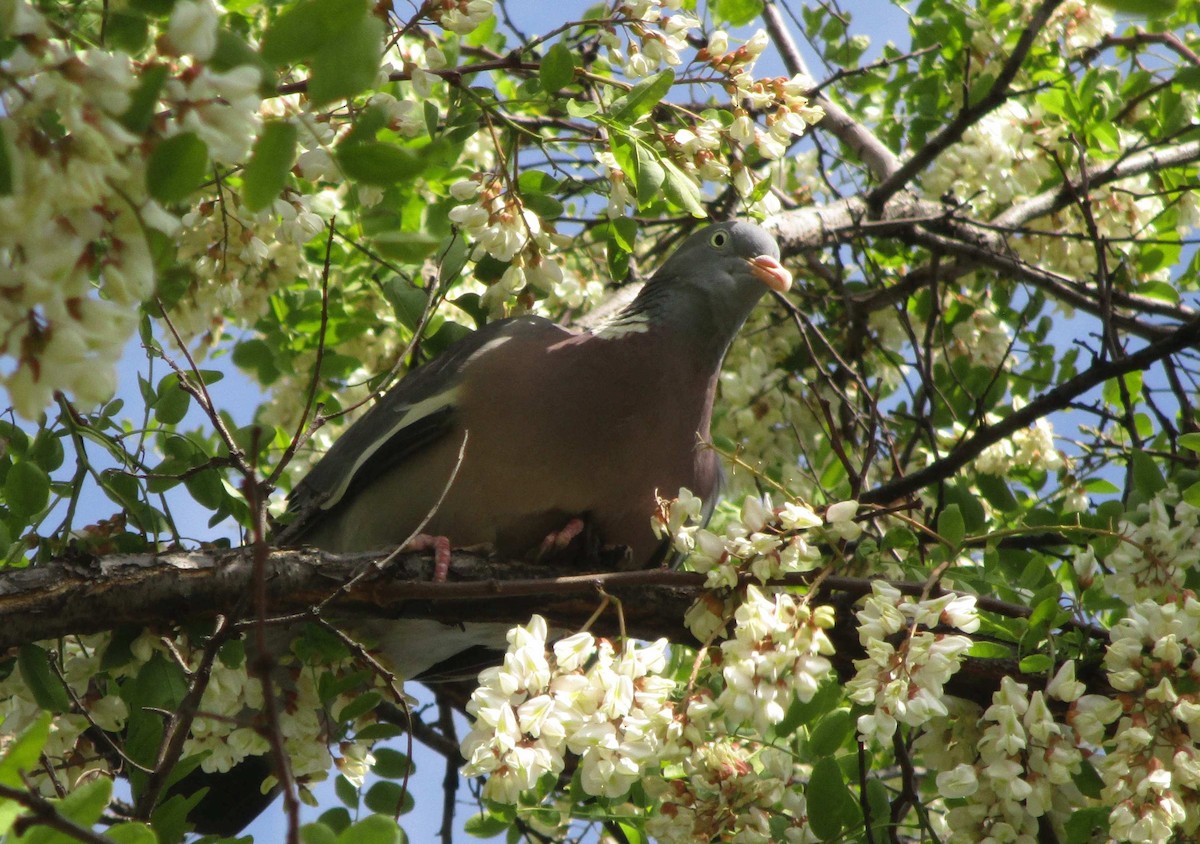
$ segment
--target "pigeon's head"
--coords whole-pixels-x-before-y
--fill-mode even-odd
[[[781,265],[779,245],[768,232],[754,223],[739,220],[714,224],[701,229],[688,236],[650,279],[645,291],[657,301],[659,313],[667,319],[678,316],[693,324],[699,330],[710,330],[732,338],[756,302],[769,290],[782,293],[791,288],[792,274]]]

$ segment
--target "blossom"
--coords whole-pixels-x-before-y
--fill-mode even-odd
[[[674,683],[655,679],[665,667],[665,640],[643,646],[628,642],[618,654],[612,643],[581,632],[555,643],[552,654],[548,650],[546,621],[536,615],[527,626],[511,629],[503,665],[485,670],[467,708],[475,723],[462,743],[466,776],[489,775],[483,792],[492,800],[514,803],[545,774],[563,771],[566,751],[578,755],[584,791],[597,796],[618,797],[626,793],[644,767],[656,763],[675,712],[667,697]]]
[[[736,611],[733,638],[721,643],[723,674],[726,684],[717,701],[732,722],[751,721],[760,732],[781,721],[794,698],[804,702],[811,700],[821,683],[833,670],[827,657],[835,651],[825,631],[834,625],[834,610],[826,605],[813,610],[783,592],[769,597],[754,585],[747,588],[745,598]]]
[[[224,10],[210,0],[180,0],[172,7],[166,34],[166,39],[179,55],[190,55],[203,62],[211,57],[217,46],[217,33],[218,19]]]

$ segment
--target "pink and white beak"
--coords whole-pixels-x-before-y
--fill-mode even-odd
[[[788,292],[792,283],[792,273],[784,268],[778,260],[768,255],[762,255],[749,260],[752,274],[766,285],[771,290],[780,293]]]

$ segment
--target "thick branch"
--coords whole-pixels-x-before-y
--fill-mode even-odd
[[[1109,167],[1089,173],[1087,185],[1093,188],[1151,172],[1190,164],[1200,160],[1200,141],[1190,141],[1178,145],[1144,151],[1123,159]],[[1083,189],[1083,180],[1068,181],[1028,199],[1018,202],[991,220],[989,226],[1001,229],[1017,228],[1030,221],[1062,209],[1074,203]],[[1091,164],[1089,170],[1097,165]]]
[[[329,608],[341,617],[434,619],[457,625],[464,620],[524,624],[534,612],[543,615],[554,629],[580,629],[596,609],[601,591],[621,601],[623,627],[633,636],[646,640],[662,636],[681,644],[693,641],[683,622],[685,612],[704,589],[704,574],[665,570],[556,575],[564,570],[506,560],[494,560],[456,551],[447,582],[432,582],[433,562],[420,554],[405,554],[379,574],[362,578]],[[254,617],[248,600],[255,567],[248,551],[154,555],[113,555],[90,569],[62,562],[0,574],[0,648],[73,634],[94,633],[125,625],[154,626],[221,613],[231,620]],[[311,609],[376,563],[383,554],[330,555],[308,549],[272,551],[265,563],[268,611],[292,621],[310,618]],[[840,606],[834,635],[839,673],[848,674],[862,651],[850,606],[873,589],[871,579],[835,576],[822,579],[816,599]],[[957,678],[950,693],[986,703],[1002,676],[1019,676],[1015,659],[974,660]],[[1010,617],[1028,617],[1029,608],[983,596],[977,598],[979,608]],[[615,635],[619,629],[616,612],[604,613],[591,629],[600,635]],[[1073,622],[1068,625],[1093,638],[1106,639],[1105,630]],[[920,595],[927,587],[922,583],[893,582],[905,594]],[[816,573],[790,575],[780,582],[795,585],[810,583]]]

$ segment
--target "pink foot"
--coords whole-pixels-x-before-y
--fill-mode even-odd
[[[450,542],[448,537],[425,534],[417,534],[404,548],[408,551],[433,551],[435,566],[433,576],[433,582],[438,583],[445,582],[447,577],[452,555]]]
[[[564,527],[557,531],[552,532],[543,540],[537,556],[540,560],[550,554],[560,552],[568,547],[585,529],[585,524],[583,520],[577,517],[569,520]]]

